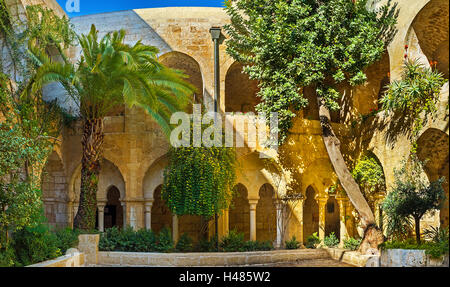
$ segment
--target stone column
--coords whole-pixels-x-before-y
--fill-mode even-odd
[[[345,210],[346,202],[347,200],[343,198],[338,198],[339,209],[340,223],[340,242],[339,247],[341,247],[341,249],[344,245],[344,240],[348,237],[346,225],[346,214]]]
[[[121,202],[122,209],[123,213],[123,227],[124,229],[127,228],[127,206],[126,202]]]
[[[279,200],[277,200],[275,204],[276,204],[276,228],[277,232],[276,237],[276,248],[281,248],[283,237],[282,239],[283,228],[283,224],[284,226],[285,222],[283,222],[283,203]]]
[[[98,229],[100,232],[104,232],[104,209],[106,205],[106,203],[102,202],[98,202],[97,206],[98,208]]]
[[[172,229],[173,230],[172,233],[174,243],[176,243],[178,241],[179,235],[179,226],[178,217],[177,215],[173,215],[172,224],[173,224]]]
[[[325,220],[326,216],[326,212],[325,207],[326,207],[327,199],[326,197],[320,197],[316,200],[318,200],[319,210],[319,237],[323,244],[323,241],[325,237],[325,224],[326,224]]]
[[[73,202],[70,202],[70,200],[67,204],[67,220],[68,226],[73,226]]]
[[[382,225],[382,223],[380,219],[381,212],[380,209],[380,205],[383,201],[384,199],[384,195],[382,194],[377,194],[375,198],[375,204],[374,202],[375,211],[375,215],[374,213],[375,219],[375,221],[378,227],[381,227]]]
[[[304,229],[303,220],[303,213],[305,200],[304,199],[300,199],[302,200],[299,200],[298,207],[299,212],[298,213],[298,218],[300,227],[299,230],[299,241],[303,246],[304,242],[304,232],[303,227]]]
[[[350,237],[354,237],[354,219],[352,216],[352,208],[353,210],[352,204],[350,201],[346,201],[345,203],[346,213],[347,216],[350,216],[349,220],[346,221],[347,233]]]
[[[250,240],[252,241],[256,241],[256,208],[258,201],[257,199],[251,199],[249,200],[250,210]]]
[[[153,202],[153,200],[149,201],[151,200],[145,202],[145,226],[146,230],[151,230],[151,213]]]

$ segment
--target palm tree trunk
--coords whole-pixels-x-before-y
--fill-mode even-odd
[[[333,130],[331,124],[331,118],[329,109],[325,106],[324,102],[320,96],[317,96],[319,111],[320,122],[322,127],[324,143],[335,172],[350,201],[361,217],[362,228],[364,229],[364,236],[360,250],[362,253],[366,253],[369,249],[373,249],[377,250],[379,244],[383,243],[383,237],[382,233],[376,225],[374,216],[358,185],[352,176],[345,162],[340,149],[340,142]]]
[[[78,211],[74,221],[74,228],[90,231],[95,229],[97,202],[98,181],[100,172],[100,162],[104,138],[103,127],[103,119],[98,119],[84,120],[82,144],[82,158],[81,177],[80,200]]]

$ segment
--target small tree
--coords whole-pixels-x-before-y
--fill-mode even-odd
[[[415,223],[416,242],[420,245],[420,219],[428,212],[433,212],[440,209],[445,199],[445,194],[442,185],[445,179],[443,178],[430,183],[423,176],[423,163],[418,159],[416,154],[413,153],[409,162],[405,162],[401,169],[395,171],[396,180],[393,188],[386,198],[383,204],[383,208],[389,218],[396,220],[394,217],[413,218]]]

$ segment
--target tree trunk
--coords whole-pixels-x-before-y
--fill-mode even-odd
[[[415,222],[415,226],[416,240],[417,244],[421,245],[421,241],[420,224],[420,218],[414,218]]]
[[[83,129],[82,148],[81,186],[80,191],[80,201],[78,211],[74,221],[74,228],[89,231],[94,230],[95,228],[97,205],[97,198],[98,182],[100,171],[100,161],[102,152],[102,145],[104,140],[103,127],[103,119],[92,119],[90,120],[85,120]]]
[[[352,176],[345,162],[340,149],[340,142],[333,130],[331,124],[331,118],[329,109],[325,106],[324,102],[320,96],[317,96],[319,111],[319,116],[323,134],[323,138],[327,152],[336,174],[349,199],[360,216],[361,218],[362,227],[364,230],[364,237],[360,249],[363,254],[369,253],[373,254],[377,250],[379,244],[383,243],[384,239],[382,232],[376,227],[375,218],[371,209],[364,197],[358,185]]]

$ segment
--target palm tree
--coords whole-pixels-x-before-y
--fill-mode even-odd
[[[131,108],[135,106],[142,108],[159,124],[167,136],[170,131],[169,118],[173,112],[181,110],[188,102],[188,97],[195,89],[183,79],[187,77],[180,71],[170,69],[159,63],[157,59],[158,49],[138,42],[134,45],[124,44],[125,31],[121,30],[106,34],[99,42],[96,28],[93,24],[89,34],[77,36],[82,50],[82,55],[76,66],[68,61],[58,62],[51,59],[44,53],[33,47],[33,43],[29,43],[29,49],[40,66],[37,72],[36,80],[33,88],[37,90],[52,82],[59,82],[77,104],[79,109],[79,115],[83,122],[82,147],[81,186],[79,209],[74,220],[74,228],[85,230],[91,230],[95,229],[96,197],[104,137],[103,119],[111,110],[121,105],[125,105]]]

